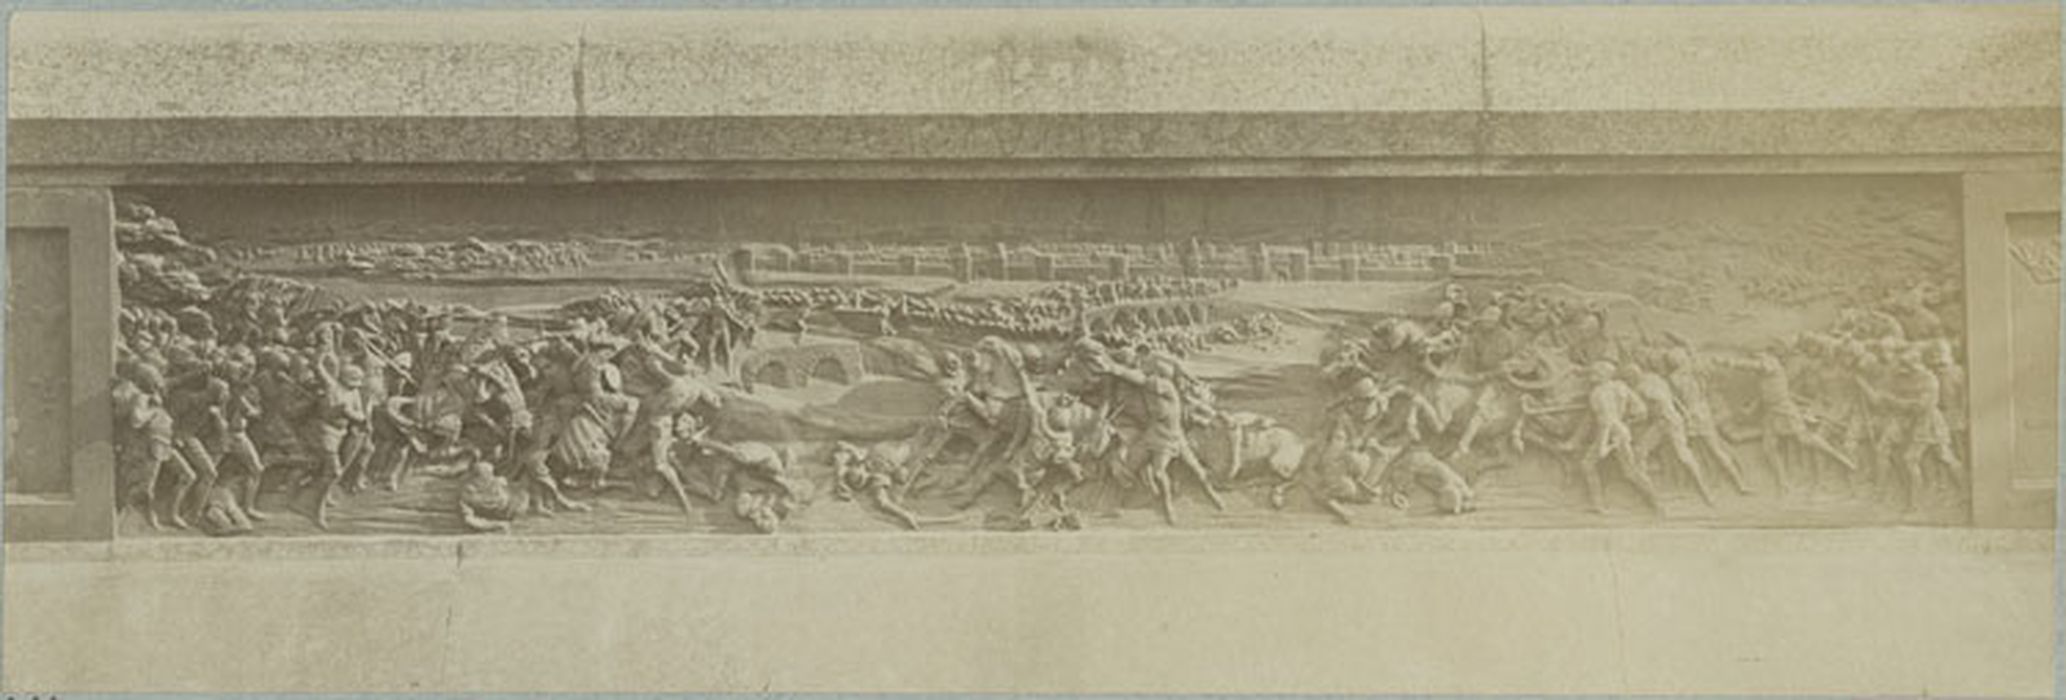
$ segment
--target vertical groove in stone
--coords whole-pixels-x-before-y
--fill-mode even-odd
[[[1490,115],[1493,108],[1489,74],[1489,49],[1488,34],[1482,7],[1475,7],[1472,12],[1477,30],[1478,51],[1477,70],[1479,82],[1479,103],[1474,113],[1472,142],[1473,168],[1480,175],[1484,174],[1489,148]]]
[[[577,156],[582,164],[589,164],[592,160],[589,147],[588,116],[585,73],[586,65],[588,23],[584,20],[577,31],[577,42],[575,58],[571,80],[574,104],[574,135]]]

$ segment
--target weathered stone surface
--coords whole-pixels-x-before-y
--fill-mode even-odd
[[[1045,538],[711,537],[477,538],[402,551],[389,542],[337,539],[209,541],[206,555],[179,551],[190,543],[151,539],[75,557],[10,544],[5,585],[10,599],[4,635],[6,691],[638,691],[661,687],[735,691],[1068,692],[1460,692],[1886,694],[2041,696],[2051,693],[2050,533],[1905,529],[1876,531],[1389,531],[1382,538],[1335,532]],[[1500,605],[1401,605],[1399,600],[1500,600]],[[870,640],[901,654],[856,653],[855,640]],[[1256,599],[1321,602],[1279,605],[1259,615]],[[1199,664],[1198,659],[1258,659],[1256,663]],[[1498,673],[1480,673],[1487,657],[1500,659]],[[920,588],[926,595],[875,595]]]
[[[833,19],[790,12],[714,12],[599,16],[586,24],[584,63],[589,114],[608,116],[962,114],[1108,114],[1314,111],[1331,112],[1451,111],[1480,107],[1476,18],[1470,10],[1451,9],[1058,11],[1051,10],[845,11]]]
[[[1970,6],[1919,3],[1887,6],[1729,6],[1500,8],[1483,12],[1488,108],[1501,111],[1824,110],[2059,106],[2060,24],[2057,4]]]
[[[2059,10],[2045,5],[1976,7],[1466,8],[1111,12],[992,10],[814,13],[777,12],[571,13],[425,17],[405,14],[220,16],[153,14],[148,21],[26,13],[15,21],[10,57],[10,168],[36,170],[44,183],[169,178],[166,166],[319,166],[357,170],[369,164],[542,165],[546,170],[474,173],[472,181],[767,177],[769,164],[814,163],[775,177],[837,178],[858,163],[993,163],[1002,177],[1095,176],[1102,170],[1233,176],[1277,173],[1276,161],[1383,176],[1604,169],[1622,172],[1680,172],[1704,159],[1779,158],[1756,167],[1873,172],[1832,158],[1880,158],[1882,173],[1942,170],[1916,157],[2017,158],[2059,151]],[[188,170],[195,183],[236,175]]]
[[[29,252],[18,245],[30,236],[55,236],[53,255],[10,259],[10,275],[20,281],[39,280],[42,284],[10,285],[8,302],[17,318],[8,318],[8,333],[60,335],[61,341],[23,344],[10,339],[8,363],[8,390],[33,399],[33,403],[16,400],[8,402],[8,470],[11,474],[4,507],[8,540],[107,539],[114,529],[113,410],[105,392],[113,377],[115,324],[111,306],[118,295],[114,273],[113,204],[104,189],[13,189],[7,193],[7,220],[10,242],[10,256]],[[62,269],[29,271],[28,265],[57,266]],[[36,439],[14,440],[17,434],[36,435]]]
[[[2058,8],[2033,6],[1474,8],[1205,9],[1140,11],[1018,10],[600,13],[485,13],[431,18],[406,13],[264,14],[151,13],[146,15],[22,13],[13,22],[10,43],[11,118],[315,117],[322,116],[696,116],[1315,112],[1819,109],[2046,106],[2059,104]]]
[[[575,113],[575,72],[580,26],[577,14],[544,19],[531,15],[480,12],[435,17],[389,13],[63,13],[25,12],[11,17],[8,52],[8,109],[10,119],[114,119],[258,117],[569,116]]]

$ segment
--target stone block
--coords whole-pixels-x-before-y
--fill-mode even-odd
[[[113,376],[116,311],[119,297],[114,271],[113,203],[106,190],[11,188],[7,194],[8,330],[6,388],[9,439],[5,459],[10,478],[5,496],[7,541],[60,540],[105,540],[114,536],[115,466],[112,448],[113,414],[108,392]]]

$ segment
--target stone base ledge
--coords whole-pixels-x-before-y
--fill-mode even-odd
[[[93,543],[9,543],[4,550],[6,564],[263,562],[371,559],[527,560],[664,559],[703,557],[878,557],[1117,556],[1363,555],[1452,552],[1468,553],[1621,552],[1705,556],[1896,552],[1954,555],[2029,554],[2054,550],[2051,530],[1994,530],[1935,528],[1891,528],[1847,530],[1710,530],[1688,529],[1606,530],[1470,530],[1362,532],[1293,531],[1273,532],[1181,531],[1156,532],[1002,533],[819,534],[763,536],[652,535],[416,537],[152,538]]]

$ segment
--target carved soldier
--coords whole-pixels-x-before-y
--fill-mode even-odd
[[[216,447],[222,444],[228,430],[226,413],[232,396],[228,382],[215,371],[202,371],[167,397],[168,409],[172,412],[175,448],[197,477],[191,487],[176,488],[171,504],[176,514],[188,514],[199,511],[201,503],[218,480]]]
[[[1636,361],[1622,367],[1622,378],[1645,403],[1647,418],[1641,422],[1634,441],[1633,452],[1640,464],[1662,447],[1670,447],[1670,453],[1691,477],[1698,493],[1711,506],[1714,500],[1699,459],[1693,451],[1683,405],[1669,381],[1653,370],[1658,360],[1652,352],[1639,352]]]
[[[1146,400],[1148,422],[1138,441],[1148,458],[1144,474],[1149,487],[1159,498],[1165,519],[1174,525],[1175,519],[1173,508],[1175,487],[1170,474],[1172,465],[1181,465],[1194,477],[1215,507],[1224,510],[1225,504],[1210,480],[1208,470],[1198,458],[1185,430],[1186,402],[1176,383],[1179,368],[1173,358],[1156,357],[1145,358],[1143,370],[1130,369],[1099,360],[1101,371],[1134,386]]]
[[[1866,386],[1874,401],[1898,413],[1903,420],[1896,461],[1906,477],[1906,505],[1910,510],[1916,506],[1923,484],[1922,460],[1926,457],[1933,457],[1955,488],[1964,486],[1963,463],[1952,453],[1950,432],[1941,407],[1941,383],[1936,374],[1927,364],[1920,349],[1910,349],[1900,355],[1891,392],[1882,392],[1874,387]]]
[[[1754,373],[1757,379],[1757,395],[1754,409],[1761,418],[1762,436],[1765,457],[1777,480],[1781,493],[1789,491],[1788,473],[1796,467],[1799,460],[1813,459],[1817,455],[1831,459],[1849,470],[1856,470],[1856,463],[1818,434],[1808,429],[1807,418],[1793,392],[1790,373],[1775,353],[1765,351],[1746,361],[1717,358],[1717,364]]]
[[[1711,403],[1706,382],[1690,350],[1683,347],[1674,347],[1665,352],[1664,361],[1668,372],[1667,379],[1680,404],[1685,421],[1685,431],[1689,444],[1720,467],[1740,494],[1751,494],[1752,490],[1744,479],[1738,463],[1722,441],[1718,421]]]
[[[834,496],[842,501],[860,498],[909,529],[918,530],[923,524],[954,521],[959,518],[926,518],[919,516],[903,503],[902,492],[909,482],[910,472],[876,453],[845,442],[839,442],[832,449],[830,460],[834,470]]]
[[[327,509],[330,504],[333,490],[342,475],[343,463],[348,457],[346,439],[353,431],[363,429],[367,419],[365,402],[360,392],[363,384],[363,369],[348,364],[334,376],[324,362],[318,362],[314,367],[323,386],[314,421],[309,427],[309,445],[314,452],[316,460],[313,488],[316,494],[311,518],[319,529],[328,529]]]
[[[389,432],[374,425],[375,419],[391,395],[390,386],[391,362],[375,346],[375,342],[359,328],[346,328],[342,334],[343,362],[360,368],[364,383],[361,392],[369,419],[349,439],[355,444],[347,451],[351,458],[345,465],[344,482],[346,492],[357,492],[366,488],[369,469],[373,463],[375,455],[383,452],[384,443],[392,437]]]
[[[617,439],[613,461],[635,465],[634,469],[649,486],[648,493],[653,494],[657,488],[653,480],[668,487],[685,513],[692,511],[680,474],[671,459],[677,434],[676,424],[680,416],[691,411],[716,412],[724,403],[715,389],[703,381],[689,365],[671,358],[649,343],[628,351],[636,354],[649,389],[636,400],[630,429]]]
[[[1950,340],[1939,338],[1931,343],[1928,363],[1936,373],[1940,387],[1941,402],[1940,407],[1945,417],[1951,440],[1951,451],[1954,456],[1966,455],[1968,428],[1968,382],[1965,370],[1956,357],[1954,347]]]
[[[228,383],[229,393],[222,411],[224,416],[223,429],[212,452],[218,468],[225,471],[234,468],[243,473],[241,511],[251,520],[265,521],[269,516],[258,509],[258,493],[267,467],[249,431],[262,416],[261,400],[253,380],[254,369],[248,354],[223,360],[220,373]]]
[[[1629,422],[1647,418],[1647,408],[1641,396],[1619,378],[1617,368],[1613,363],[1602,361],[1589,365],[1588,372],[1593,384],[1586,397],[1589,430],[1585,432],[1586,445],[1579,461],[1580,473],[1586,484],[1588,502],[1596,513],[1607,513],[1603,485],[1599,467],[1602,460],[1612,460],[1621,474],[1659,515],[1666,515],[1666,507],[1635,455],[1632,431]]]
[[[163,381],[157,368],[144,363],[129,363],[126,378],[115,386],[113,396],[123,432],[121,453],[128,463],[122,472],[130,479],[123,501],[124,505],[141,504],[148,524],[154,529],[160,528],[160,510],[169,510],[165,517],[176,527],[184,529],[187,525],[178,510],[179,501],[197,477],[175,446],[174,417],[164,408]],[[159,501],[156,487],[162,468],[173,468],[177,481],[173,496],[167,503]]]
[[[1514,362],[1523,345],[1519,333],[1505,323],[1503,308],[1497,306],[1487,306],[1471,329],[1466,355],[1469,361],[1466,371],[1473,375],[1478,386],[1473,397],[1471,410],[1455,448],[1453,457],[1464,457],[1470,454],[1480,430],[1505,406],[1517,400],[1516,391],[1507,381],[1516,371],[1523,369],[1523,364]],[[1521,423],[1516,421],[1508,442],[1518,450]]]
[[[1426,444],[1417,443],[1407,445],[1384,469],[1383,474],[1377,479],[1384,493],[1396,494],[1393,503],[1396,507],[1405,507],[1406,502],[1404,494],[1410,485],[1418,485],[1435,494],[1437,505],[1441,512],[1452,515],[1459,515],[1476,509],[1476,492],[1468,481],[1449,463],[1437,457]]]

